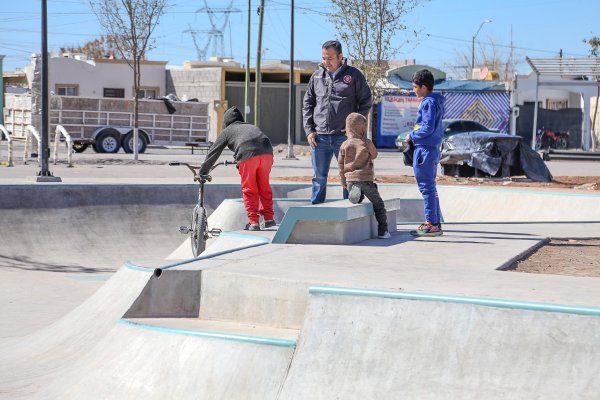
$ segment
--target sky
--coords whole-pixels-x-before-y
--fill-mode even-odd
[[[483,25],[477,37],[477,48],[495,43],[497,51],[508,52],[512,43],[519,73],[530,73],[525,57],[557,57],[562,48],[564,57],[587,57],[589,46],[582,41],[594,35],[600,36],[600,0],[500,0],[496,1],[454,0],[430,0],[420,2],[420,6],[407,15],[404,22],[412,30],[418,31],[420,35],[401,47],[395,59],[408,59],[446,71],[461,62],[457,54],[462,53],[470,55],[472,38],[482,22],[488,18],[493,21]],[[172,66],[180,66],[187,60],[198,59],[191,35],[185,31],[191,29],[200,30],[211,29],[207,13],[196,12],[205,7],[204,0],[169,0],[169,6],[154,34],[156,48],[149,53],[149,59],[167,61]],[[41,0],[0,0],[0,54],[5,55],[3,71],[12,71],[23,67],[29,62],[31,54],[40,51]],[[58,51],[60,47],[83,44],[104,34],[87,0],[47,0],[48,16],[48,46],[50,51]],[[336,30],[325,14],[333,10],[329,0],[295,0],[295,59],[319,61],[322,42],[336,37]],[[290,0],[266,0],[263,39],[264,59],[290,59]],[[237,11],[230,13],[230,22],[224,32],[225,53],[245,64],[248,0],[207,0],[209,7],[222,9],[230,6]],[[261,1],[252,0],[251,66],[255,64],[258,29],[258,17],[255,11]],[[407,37],[401,31],[393,38],[396,44],[404,43]]]

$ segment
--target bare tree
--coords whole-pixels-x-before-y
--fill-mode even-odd
[[[598,133],[596,130],[596,120],[598,111],[598,107],[600,100],[600,77],[596,75],[597,89],[597,94],[594,111],[592,125],[594,133],[592,136],[593,140],[592,145],[592,150],[596,150],[598,139]],[[584,39],[583,42],[588,44],[590,47],[589,51],[590,57],[598,57],[600,54],[600,38],[596,36],[592,36],[592,37],[588,39]]]
[[[332,0],[333,10],[328,16],[336,28],[341,39],[346,45],[346,54],[352,61],[353,65],[362,71],[373,94],[373,104],[379,102],[384,90],[383,84],[387,67],[387,61],[397,54],[399,48],[393,46],[392,40],[399,34],[404,34],[402,44],[410,41],[418,32],[409,29],[403,18],[419,5],[426,0]],[[371,119],[370,115],[368,119],[369,125],[368,132],[371,133]]]
[[[140,65],[145,56],[154,46],[151,37],[167,5],[167,0],[89,0],[90,4],[100,23],[109,37],[113,38],[117,49],[133,70],[134,84],[134,126],[133,147],[134,160],[138,160],[138,112],[140,85]]]
[[[517,69],[517,63],[511,46],[505,46],[498,44],[495,40],[488,38],[487,43],[479,43],[477,51],[475,55],[476,64],[482,67],[486,67],[491,71],[497,72],[499,81],[511,81]],[[471,49],[466,47],[463,49],[457,49],[455,57],[451,64],[446,66],[450,71],[454,79],[472,79],[471,68]],[[508,47],[508,51],[501,48]]]

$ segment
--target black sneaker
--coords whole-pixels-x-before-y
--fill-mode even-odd
[[[244,230],[253,231],[260,231],[260,225],[258,223],[254,224],[249,223],[245,226]]]
[[[265,220],[264,223],[263,229],[274,227],[277,225],[275,221],[276,220]]]

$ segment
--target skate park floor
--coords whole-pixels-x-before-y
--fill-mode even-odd
[[[0,290],[4,306],[0,320],[0,343],[19,343],[18,339],[42,329],[66,315],[105,284],[123,264],[149,271],[157,269],[202,272],[201,305],[205,308],[204,319],[226,321],[291,331],[285,337],[294,337],[302,327],[309,301],[309,289],[317,285],[464,296],[587,307],[600,307],[600,278],[595,278],[516,273],[502,270],[544,243],[547,238],[600,238],[600,220],[596,207],[598,195],[559,196],[521,191],[483,191],[475,189],[441,188],[441,199],[453,198],[443,236],[438,238],[414,238],[409,233],[417,221],[400,222],[391,238],[385,240],[373,239],[347,246],[303,244],[270,244],[275,230],[256,232],[235,231],[217,238],[209,247],[204,257],[194,260],[185,254],[185,241],[175,229],[188,218],[194,194],[193,188],[186,188],[186,199],[170,204],[131,204],[148,194],[140,194],[115,208],[102,203],[68,208],[69,203],[54,209],[32,208],[2,209],[2,262]],[[552,208],[535,220],[522,223],[528,207],[519,209],[512,203],[516,197],[535,207],[543,200],[553,202],[558,210],[571,203],[570,212],[563,213],[561,222]],[[470,210],[471,221],[460,214],[487,196],[495,200],[496,210],[491,214],[503,215],[507,206],[516,220],[484,220],[490,209]],[[391,186],[382,188],[383,195],[415,196],[414,190]],[[307,194],[305,184],[281,188],[289,198]],[[66,196],[74,200],[81,194],[77,186]],[[174,190],[147,186],[148,192]],[[92,247],[99,237],[109,237],[104,242]],[[236,192],[236,184],[221,189]],[[120,189],[107,187],[113,194]]]

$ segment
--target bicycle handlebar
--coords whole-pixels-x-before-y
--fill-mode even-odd
[[[186,166],[194,175],[196,181],[199,177],[205,180],[210,182],[213,178],[209,175],[198,175],[199,170],[202,166],[197,166],[191,165],[187,163],[177,162],[169,162],[169,166]],[[238,163],[235,161],[224,160],[226,161],[217,163],[211,167],[210,171],[214,170],[217,167],[221,165],[235,165]]]

